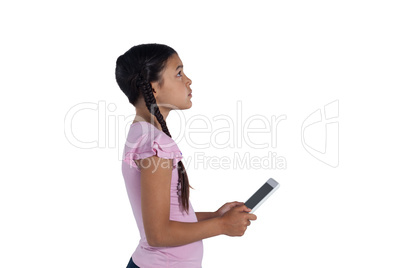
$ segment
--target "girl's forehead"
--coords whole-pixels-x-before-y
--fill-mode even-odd
[[[172,69],[172,67],[175,71],[176,69],[176,68],[183,65],[181,60],[179,56],[177,54],[173,54],[168,60],[167,64],[169,69]]]

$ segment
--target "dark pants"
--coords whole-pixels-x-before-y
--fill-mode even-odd
[[[133,261],[131,257],[130,256],[130,260],[126,268],[141,268],[137,266]]]

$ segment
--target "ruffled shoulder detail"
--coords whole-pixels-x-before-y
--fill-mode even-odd
[[[134,160],[142,159],[156,155],[161,158],[173,159],[173,169],[177,168],[177,163],[183,158],[180,150],[174,140],[158,129],[146,122],[138,122],[131,126],[126,143],[125,154],[122,160],[139,171],[138,167]]]

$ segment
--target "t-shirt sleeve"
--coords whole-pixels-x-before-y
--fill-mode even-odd
[[[126,144],[127,148],[124,159],[124,163],[125,162],[139,171],[140,170],[134,160],[137,160],[147,158],[156,155],[161,158],[169,159],[173,159],[173,169],[177,168],[177,164],[182,158],[182,154],[174,140],[165,135],[160,134],[153,136],[148,134],[144,134],[135,141],[131,143],[127,142]]]

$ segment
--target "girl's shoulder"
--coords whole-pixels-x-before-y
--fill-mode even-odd
[[[175,141],[165,133],[157,128],[153,125],[145,121],[137,121],[130,125],[130,129],[128,135],[128,140],[135,143],[143,144],[157,142],[164,147],[173,147],[178,148],[178,147]]]
[[[165,133],[146,121],[138,121],[130,125],[125,146],[125,152],[124,161],[133,164],[134,160],[146,158],[155,155],[162,158],[174,159],[173,164],[174,169],[182,158],[182,154],[178,146],[174,140]]]

